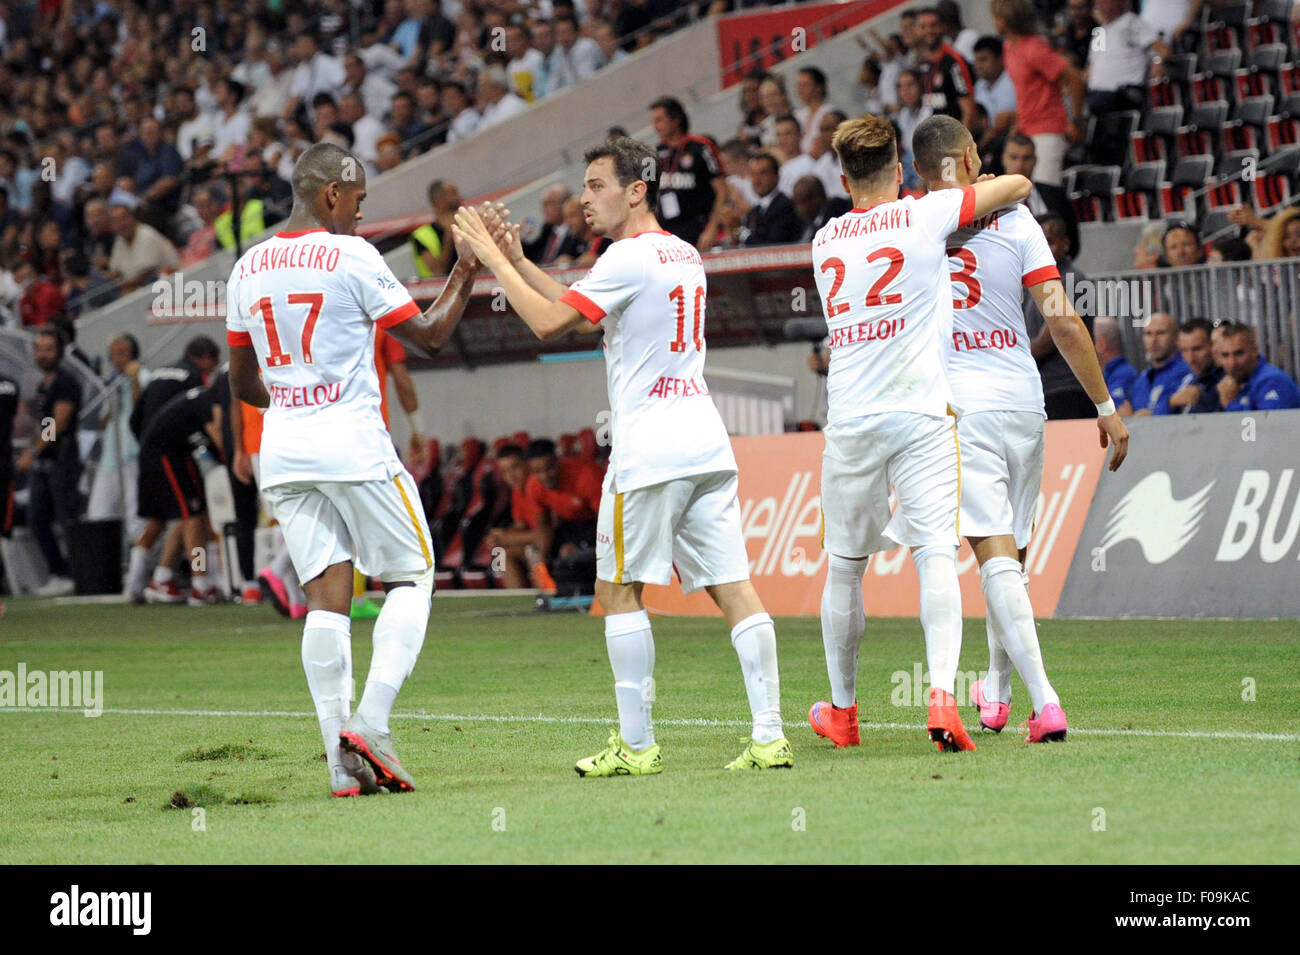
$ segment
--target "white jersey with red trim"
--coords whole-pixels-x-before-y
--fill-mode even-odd
[[[262,486],[268,487],[286,483],[388,480],[403,469],[381,415],[381,399],[374,359],[375,325],[386,328],[419,314],[419,308],[374,247],[364,238],[318,230],[296,233],[280,233],[250,248],[235,264],[226,288],[226,323],[229,344],[254,346],[271,401],[265,415],[261,455]]]
[[[559,298],[594,323],[603,323],[605,356],[612,417],[612,451],[610,471],[615,492],[625,492],[689,476],[737,469],[728,434],[704,380],[706,277],[698,249],[666,231],[645,232],[614,242],[582,278]]]
[[[1021,306],[1022,289],[1059,276],[1058,268],[1040,225],[1026,206],[1018,204],[992,212],[950,235],[947,246],[951,269],[953,320],[947,369],[955,404],[965,413],[984,411],[1024,411],[1045,414],[1041,379],[1033,356]]]
[[[901,411],[943,417],[953,401],[945,373],[943,344],[952,325],[952,296],[944,245],[949,234],[972,221],[975,200],[973,188],[934,191],[923,198],[907,197],[863,210],[857,209],[831,220],[816,233],[812,245],[815,276],[829,330],[828,425],[870,414]]]

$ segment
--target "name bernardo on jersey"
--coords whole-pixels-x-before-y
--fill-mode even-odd
[[[334,272],[340,257],[340,249],[311,243],[290,246],[285,245],[262,249],[260,254],[254,252],[241,259],[239,278],[243,279],[261,272],[280,269],[305,268]]]

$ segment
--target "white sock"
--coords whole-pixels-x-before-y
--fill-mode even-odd
[[[275,575],[283,580],[292,575],[296,581],[296,574],[293,567],[292,560],[286,547],[277,551],[270,564],[270,569]]]
[[[831,689],[831,702],[835,707],[848,708],[855,704],[858,654],[865,627],[865,614],[862,591],[862,578],[870,558],[855,560],[830,555],[829,568],[821,602],[821,619],[824,648]]]
[[[153,569],[152,579],[155,584],[165,584],[169,582],[173,579],[173,572],[171,568],[159,564]]]
[[[374,648],[365,690],[357,711],[363,719],[381,733],[390,733],[388,722],[398,691],[412,672],[425,638],[430,608],[430,597],[417,586],[395,587],[388,593],[374,627],[372,639]]]
[[[988,610],[988,618],[996,636],[1022,678],[1030,695],[1034,710],[1040,714],[1047,704],[1059,704],[1059,698],[1049,682],[1043,666],[1032,606],[1025,588],[1018,561],[1008,557],[995,557],[985,562],[981,569],[982,586]]]
[[[731,639],[740,660],[752,716],[752,739],[759,743],[770,743],[782,738],[784,734],[780,712],[780,693],[775,631],[772,619],[767,613],[759,613],[744,619],[731,630]]]
[[[953,695],[962,637],[961,599],[956,566],[956,546],[934,545],[917,549],[913,554],[921,586],[921,622],[924,630],[931,687]]]
[[[1012,664],[995,632],[992,611],[986,611],[986,634],[989,650],[989,663],[986,676],[983,681],[983,695],[988,702],[1011,703],[1011,691],[1010,680]]]
[[[651,712],[655,694],[653,678],[655,650],[649,618],[645,609],[634,612],[608,615],[605,619],[605,633],[607,649],[615,681],[615,691],[620,721],[620,733],[625,745],[634,751],[644,750],[655,744]]]
[[[305,620],[302,642],[302,661],[319,720],[331,772],[341,765],[339,742],[339,733],[349,714],[349,701],[351,693],[351,660],[350,621],[347,616],[321,610],[310,611]]]
[[[216,588],[220,591],[221,563],[220,547],[218,541],[209,541],[205,546],[206,558],[206,573],[203,577],[202,585],[206,588]]]
[[[147,584],[149,578],[148,569],[148,549],[138,545],[131,547],[127,579],[127,589],[129,594],[133,596],[141,594]]]

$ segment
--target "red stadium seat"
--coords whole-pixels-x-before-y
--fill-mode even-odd
[[[1148,198],[1144,192],[1128,192],[1122,189],[1115,189],[1112,199],[1113,216],[1115,221],[1120,221],[1149,218],[1148,211]]]
[[[1287,176],[1278,174],[1260,176],[1255,180],[1253,192],[1255,208],[1261,216],[1268,216],[1278,211],[1287,205],[1291,195],[1291,185]]]
[[[1265,136],[1268,152],[1273,153],[1286,148],[1300,144],[1300,119],[1274,116],[1270,118],[1265,128]]]

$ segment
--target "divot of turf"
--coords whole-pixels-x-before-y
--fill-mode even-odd
[[[271,758],[270,754],[249,745],[234,743],[229,743],[210,748],[201,746],[181,755],[179,761],[186,762],[233,760],[242,761],[249,759],[262,760],[267,760]]]

